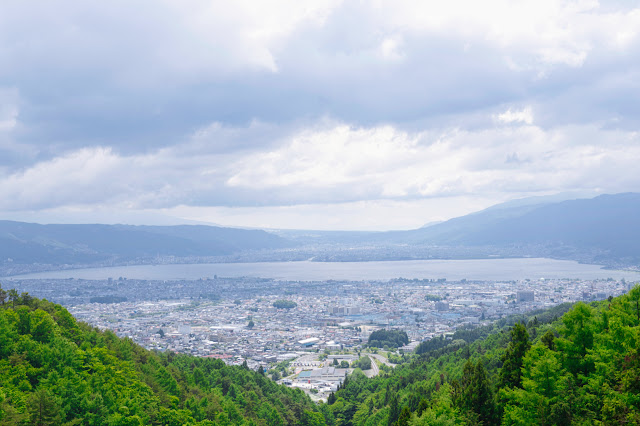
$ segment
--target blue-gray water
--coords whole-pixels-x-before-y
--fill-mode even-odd
[[[597,265],[581,264],[576,262],[537,258],[515,259],[441,260],[387,261],[359,262],[311,262],[307,261],[291,262],[237,263],[156,265],[143,265],[84,269],[35,273],[11,277],[10,279],[67,278],[92,279],[102,279],[124,277],[131,279],[166,280],[190,280],[214,276],[225,277],[237,277],[244,276],[270,278],[285,280],[317,281],[326,280],[386,280],[400,277],[412,279],[432,279],[445,278],[449,280],[500,280],[580,278],[585,279],[611,278],[635,281],[640,280],[640,273],[627,271],[606,270]]]

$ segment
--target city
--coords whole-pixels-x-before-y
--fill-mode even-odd
[[[420,342],[441,336],[450,337],[457,328],[485,325],[503,317],[550,307],[567,302],[600,300],[626,293],[633,285],[622,279],[576,280],[448,281],[444,279],[422,280],[401,278],[385,281],[282,281],[258,278],[205,278],[193,281],[168,281],[132,280],[120,277],[106,280],[16,280],[11,282],[18,290],[62,304],[77,318],[103,330],[109,329],[121,337],[127,337],[148,349],[184,353],[201,357],[218,358],[231,365],[247,364],[250,369],[268,371],[283,383],[304,388],[312,397],[326,399],[353,369],[335,368],[351,366],[365,350],[370,333],[380,329],[400,329],[407,333],[410,343],[404,347],[367,351],[365,355],[371,357],[372,369],[365,372],[369,377],[392,365],[398,354],[412,352]],[[286,308],[276,308],[281,300],[289,301]]]

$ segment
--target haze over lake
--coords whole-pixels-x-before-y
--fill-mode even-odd
[[[598,265],[582,264],[572,261],[557,260],[541,258],[520,258],[516,259],[430,260],[351,262],[314,262],[308,261],[286,262],[144,265],[80,269],[27,274],[10,277],[9,279],[43,279],[52,278],[103,279],[124,277],[128,279],[167,280],[191,280],[209,277],[239,277],[244,276],[303,281],[342,280],[358,281],[363,280],[385,280],[401,277],[411,279],[434,279],[445,278],[449,280],[490,280],[549,279],[572,278],[588,279],[611,278],[632,280],[640,280],[640,273],[629,271],[607,270]]]

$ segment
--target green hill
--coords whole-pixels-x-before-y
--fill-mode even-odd
[[[589,305],[579,302],[562,315],[570,307],[560,306],[550,310],[504,320],[489,327],[459,330],[451,340],[435,339],[418,347],[419,354],[411,363],[403,364],[373,379],[368,379],[360,374],[352,375],[344,386],[330,398],[335,425],[560,425],[567,424],[601,425],[640,424],[640,287],[636,286],[629,294],[608,301],[596,302]]]
[[[381,374],[369,380],[357,369],[326,404],[315,405],[300,391],[277,385],[262,374],[212,360],[183,355],[152,353],[127,340],[78,322],[61,306],[12,291],[0,308],[0,424],[133,425],[399,425],[487,425],[640,424],[640,285],[624,296],[590,304],[561,305],[551,309],[504,319],[490,326],[458,330],[451,340],[437,339],[421,344],[411,361],[392,370],[381,364]]]
[[[127,339],[121,339],[111,332],[102,332],[76,320],[62,306],[11,291],[0,290],[0,341],[0,425],[247,425],[324,424],[323,417],[312,402],[302,391],[278,385],[261,374],[242,367],[227,366],[220,360],[206,359],[172,353],[158,354],[146,350]]]

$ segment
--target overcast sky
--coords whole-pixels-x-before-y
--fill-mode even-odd
[[[25,1],[0,2],[0,218],[45,222],[169,223],[199,221],[234,226],[321,229],[407,229],[475,211],[509,199],[568,192],[590,194],[638,191],[640,184],[640,9],[637,2],[553,1],[255,1],[154,0],[142,1]]]

